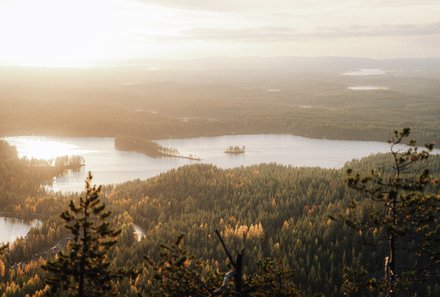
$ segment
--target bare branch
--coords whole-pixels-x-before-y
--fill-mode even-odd
[[[219,239],[226,254],[235,270],[237,270],[237,264],[234,260],[232,256],[226,246],[222,237],[221,236],[220,232],[217,230],[215,230],[215,232],[217,235]]]

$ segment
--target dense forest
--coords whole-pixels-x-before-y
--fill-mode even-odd
[[[211,165],[198,165],[184,166],[144,181],[137,180],[114,186],[103,187],[99,194],[107,209],[111,211],[110,225],[120,230],[116,244],[109,252],[110,268],[137,272],[114,282],[113,293],[120,296],[174,296],[205,296],[221,288],[231,264],[220,239],[234,256],[243,253],[243,293],[252,296],[296,296],[343,296],[344,292],[354,296],[376,296],[381,294],[380,287],[372,285],[367,276],[383,278],[383,262],[387,252],[387,245],[380,240],[386,229],[377,228],[368,238],[376,244],[365,244],[363,235],[338,217],[364,218],[368,214],[376,211],[373,203],[363,198],[365,194],[346,187],[347,168],[367,176],[372,169],[381,168],[385,177],[392,173],[393,160],[391,154],[380,154],[347,163],[343,169],[297,168],[272,164],[265,164],[224,170]],[[70,231],[64,228],[60,214],[68,208],[69,200],[77,201],[78,197],[47,193],[39,187],[41,172],[30,166],[27,160],[18,159],[13,148],[1,142],[2,185],[0,184],[2,199],[9,198],[3,206],[15,216],[23,218],[39,218],[44,221],[41,228],[32,229],[28,236],[12,243],[0,260],[0,293],[4,296],[42,296],[50,290],[46,283],[49,273],[41,268],[64,248]],[[437,266],[430,271],[430,277],[410,284],[397,296],[438,296],[440,292],[440,274]],[[429,168],[433,181],[440,176],[440,156],[434,155],[417,163],[414,172],[419,172]],[[438,184],[432,183],[424,190],[438,207]],[[438,235],[439,209],[434,207],[433,223],[438,225],[433,235]],[[140,241],[134,236],[134,223],[145,232]],[[234,296],[233,281],[225,287],[224,296]],[[404,260],[399,269],[411,263]]]

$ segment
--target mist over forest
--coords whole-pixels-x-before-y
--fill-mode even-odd
[[[438,123],[439,59],[409,59],[381,60],[354,58],[306,58],[284,57],[280,58],[216,58],[185,61],[132,61],[133,65],[82,69],[0,68],[1,105],[2,121],[0,131],[4,135],[112,136],[121,135],[140,136],[150,139],[239,134],[284,133],[319,138],[385,141],[393,127],[411,126],[414,137],[423,141],[438,140]],[[371,75],[349,75],[361,69],[379,69],[379,73]],[[349,89],[361,86],[376,86],[384,89],[366,91]]]

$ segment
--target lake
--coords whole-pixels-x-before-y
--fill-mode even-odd
[[[389,88],[388,87],[378,86],[352,86],[354,87],[350,87],[346,88],[349,90],[358,91],[365,91],[382,90],[389,90]]]
[[[0,217],[0,242],[5,243],[10,243],[14,242],[17,238],[21,237],[25,237],[29,231],[33,227],[37,227],[41,226],[41,221],[37,220],[34,220],[30,222],[26,222],[18,219],[5,217]]]
[[[347,161],[379,152],[388,152],[390,147],[387,143],[364,141],[350,141],[315,139],[289,135],[231,135],[233,136],[204,137],[181,139],[168,139],[156,141],[161,145],[178,149],[182,155],[187,156],[191,154],[201,158],[201,161],[197,161],[178,158],[152,158],[139,153],[118,151],[114,145],[114,138],[106,138],[100,137],[94,138],[44,137],[32,136],[10,137],[4,139],[16,147],[20,157],[48,159],[64,155],[82,155],[85,160],[85,165],[80,172],[70,172],[65,176],[55,178],[49,189],[54,191],[69,192],[78,192],[84,188],[84,181],[88,170],[93,172],[95,184],[113,184],[120,183],[138,178],[145,179],[159,174],[186,164],[209,163],[224,168],[228,168],[272,162],[300,167],[306,167],[341,168]],[[234,155],[223,153],[228,146],[242,146],[246,145],[246,153]]]
[[[364,69],[359,69],[354,71],[350,71],[342,73],[342,75],[349,76],[367,76],[382,75],[386,75],[388,71],[382,70],[384,69],[372,68],[362,68]]]

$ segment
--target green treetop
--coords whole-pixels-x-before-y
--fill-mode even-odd
[[[105,210],[105,204],[101,202],[99,195],[101,187],[91,186],[92,176],[89,172],[86,182],[86,192],[85,197],[79,197],[78,202],[71,201],[69,205],[69,209],[62,213],[61,217],[66,223],[65,227],[69,230],[72,236],[64,252],[59,253],[56,258],[45,265],[48,274],[46,282],[51,287],[51,293],[55,293],[60,290],[66,292],[68,296],[88,297],[99,296],[110,296],[112,292],[112,281],[119,276],[112,271],[110,266],[109,251],[116,243],[115,239],[119,234],[121,230],[114,230],[111,226],[109,220],[110,212]]]

